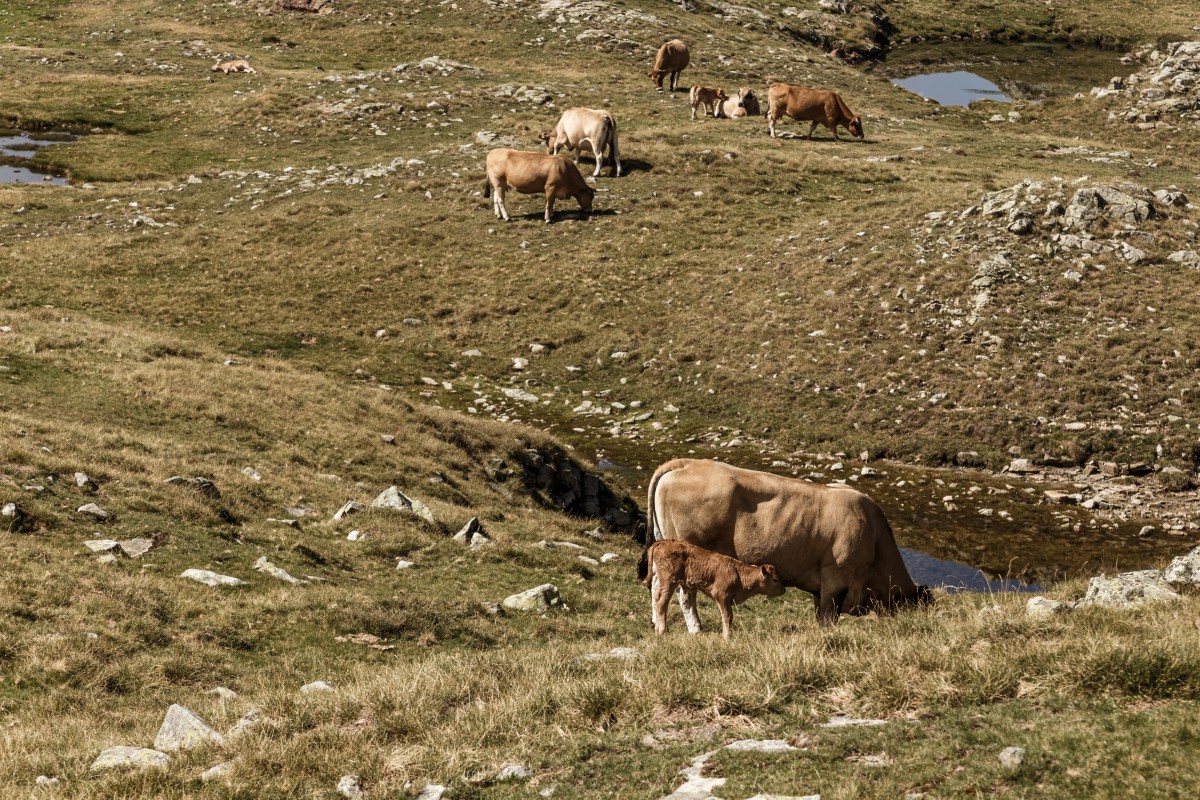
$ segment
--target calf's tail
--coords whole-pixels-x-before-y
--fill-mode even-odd
[[[644,582],[648,582],[649,570],[649,547],[647,546],[643,551],[637,565],[637,573],[639,581]]]

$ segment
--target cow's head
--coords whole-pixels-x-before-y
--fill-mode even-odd
[[[860,139],[864,139],[864,132],[860,116],[854,116],[851,119],[847,127],[852,135]]]
[[[768,596],[779,596],[785,593],[785,588],[774,566],[769,564],[760,566],[762,593]]]
[[[538,138],[547,146],[547,154],[553,154],[553,151],[556,139],[556,130],[550,130],[542,133]]]
[[[651,69],[647,76],[653,80],[658,88],[662,88],[663,77],[670,73],[662,70]]]
[[[592,210],[595,191],[592,187],[585,185],[575,196],[579,204],[582,211],[589,214]]]

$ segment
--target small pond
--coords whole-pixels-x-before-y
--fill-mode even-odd
[[[957,561],[940,559],[923,552],[901,547],[901,552],[911,577],[915,582],[953,592],[968,591],[994,593],[1003,592],[1025,592],[1040,591],[1038,584],[1028,584],[1014,578],[990,578],[982,571]]]
[[[892,51],[885,62],[870,67],[871,71],[891,79],[894,84],[944,105],[965,106],[977,100],[1036,100],[1088,91],[1093,87],[1106,85],[1112,77],[1127,75],[1132,68],[1120,63],[1121,51],[1038,43],[1012,43],[1002,44],[959,42],[902,46]]]
[[[45,131],[31,132],[9,129],[0,129],[0,184],[25,183],[46,183],[54,185],[66,186],[70,184],[66,178],[38,168],[30,163],[36,153],[41,147],[75,141],[79,135],[65,131]]]

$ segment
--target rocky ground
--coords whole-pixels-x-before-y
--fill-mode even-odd
[[[1115,76],[1107,87],[1097,87],[1091,91],[1092,96],[1105,99],[1112,109],[1107,118],[1131,124],[1144,131],[1196,128],[1200,123],[1200,41],[1170,42],[1162,48],[1146,47],[1140,49],[1128,60],[1142,68],[1123,78]]]

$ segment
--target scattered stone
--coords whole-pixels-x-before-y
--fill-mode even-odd
[[[336,787],[338,793],[349,800],[362,800],[365,796],[362,787],[360,776],[355,774],[348,774],[342,776],[339,780]]]
[[[500,604],[490,601],[483,601],[480,605],[481,609],[486,613],[492,616],[504,616],[504,611]]]
[[[512,369],[516,371],[524,371],[528,366],[529,362],[527,358],[521,357],[516,357],[512,359]]]
[[[245,467],[240,471],[243,475],[256,482],[261,481],[263,476],[256,470],[250,467]]]
[[[107,553],[97,558],[97,562],[104,565],[113,565],[119,562],[117,558],[113,553]]]
[[[35,780],[35,785],[42,788],[55,788],[59,786],[60,782],[59,778],[42,775],[38,775]]]
[[[1040,596],[1035,596],[1027,601],[1026,608],[1026,614],[1031,617],[1042,618],[1051,616],[1061,611],[1066,610],[1067,606],[1060,601],[1054,600]]]
[[[1200,588],[1200,547],[1197,547],[1183,556],[1175,557],[1163,573],[1163,579],[1170,584],[1193,589]]]
[[[1091,578],[1086,595],[1079,603],[1078,607],[1096,606],[1125,608],[1137,606],[1147,603],[1179,600],[1180,596],[1164,579],[1163,574],[1157,570],[1142,570],[1118,574],[1115,578],[1099,576]]]
[[[497,773],[495,777],[495,781],[525,780],[531,777],[532,774],[528,768],[519,763],[510,763],[504,765]]]
[[[544,584],[520,593],[511,595],[502,601],[503,607],[514,610],[539,612],[546,611],[553,607],[562,604],[558,588],[552,584]]]
[[[414,562],[408,561],[403,559],[399,559],[396,565],[396,569],[399,570],[409,569],[415,566]]]
[[[130,558],[138,558],[147,553],[154,547],[154,540],[144,537],[138,537],[127,540],[123,540],[118,543],[120,548],[125,555]]]
[[[1073,505],[1082,502],[1082,496],[1077,493],[1071,493],[1055,490],[1044,490],[1043,495],[1048,503]]]
[[[340,521],[348,516],[365,511],[367,507],[364,503],[354,500],[350,500],[334,514],[333,521]]]
[[[567,549],[584,550],[583,546],[576,543],[564,541],[558,541],[540,540],[535,546],[545,549]]]
[[[267,518],[265,522],[282,525],[298,530],[301,528],[299,521],[295,519],[289,519]]]
[[[395,444],[396,438],[394,435],[388,434],[381,434],[380,437],[381,440],[384,444],[391,445]]]
[[[1167,261],[1183,264],[1189,266],[1200,266],[1200,252],[1193,250],[1181,250],[1170,253],[1167,257]]]
[[[226,777],[232,772],[233,766],[233,761],[223,761],[204,771],[200,776],[201,781],[206,783],[215,780]]]
[[[84,545],[93,552],[108,552],[118,547],[119,543],[114,540],[103,539],[85,541]]]
[[[74,475],[74,479],[77,487],[87,492],[95,492],[98,488],[97,484],[84,472],[76,472]]]
[[[864,766],[875,767],[880,767],[889,766],[894,763],[894,759],[885,753],[873,754],[851,755],[847,760]]]
[[[197,569],[189,569],[181,573],[179,577],[188,578],[212,587],[221,586],[236,586],[247,585],[246,581],[230,576],[222,575],[209,570]]]
[[[238,697],[237,693],[232,690],[222,686],[218,686],[208,691],[207,693],[218,697],[224,701],[229,701],[237,698]]]
[[[864,719],[854,718],[845,714],[837,714],[821,727],[834,728],[856,726],[874,726],[886,724],[887,720],[877,719]]]
[[[357,529],[350,531],[347,535],[347,540],[352,542],[363,541],[370,537],[369,532],[363,532]]]
[[[265,713],[260,709],[256,708],[252,708],[237,721],[230,729],[227,734],[227,738],[235,738],[251,728],[265,722],[267,718]]]
[[[226,739],[188,708],[173,703],[169,708],[154,741],[154,749],[171,753],[180,750],[192,750],[198,747],[211,744],[223,745]]]
[[[192,477],[174,476],[165,480],[166,483],[173,485],[190,487],[204,495],[214,499],[218,499],[222,496],[215,484],[212,480],[202,477]]]
[[[374,634],[364,633],[356,633],[343,636],[336,636],[335,641],[346,643],[351,643],[363,645],[381,651],[387,651],[395,649],[395,645],[389,645],[383,644],[384,640]]]
[[[1030,459],[1024,458],[1013,459],[1008,466],[1008,472],[1016,474],[1031,474],[1040,472],[1041,468],[1033,463]]]
[[[621,555],[612,552],[608,552],[601,555],[600,559],[599,559],[601,563],[608,563],[619,559]]]
[[[1155,526],[1147,525],[1141,528],[1138,533],[1139,538],[1151,535],[1157,530]],[[1170,567],[1163,575],[1169,582],[1175,582],[1166,576],[1170,572]]]
[[[453,541],[466,545],[470,543],[474,535],[483,533],[482,526],[477,516],[473,516],[452,538]]]
[[[417,796],[415,800],[441,800],[446,795],[447,787],[435,784],[426,784],[425,786]]]
[[[333,687],[323,680],[318,680],[301,687],[299,691],[304,694],[309,694],[327,692],[333,692]]]
[[[99,521],[105,521],[109,519],[109,513],[94,503],[88,503],[77,508],[77,512],[87,514]]]
[[[378,495],[371,505],[372,508],[410,511],[430,524],[436,523],[433,513],[423,502],[407,496],[400,492],[397,486],[391,486]]]
[[[634,648],[626,647],[614,647],[610,651],[603,653],[589,653],[580,657],[580,660],[589,661],[610,660],[608,659],[621,660],[628,660],[642,657],[641,653]]]
[[[266,556],[262,556],[254,563],[254,569],[282,581],[293,584],[300,584],[307,583],[307,581],[296,578],[281,568],[269,561]]]
[[[1025,755],[1025,748],[1017,746],[1010,746],[1003,749],[999,755],[999,760],[1002,767],[1009,770],[1015,770],[1019,768],[1023,762]]]
[[[91,766],[92,771],[126,768],[132,768],[141,769],[153,767],[158,768],[167,768],[171,758],[168,754],[147,748],[120,746],[116,746],[104,750],[96,759]]]
[[[7,521],[6,527],[12,532],[20,532],[30,527],[30,518],[27,512],[15,503],[9,502],[0,507],[0,517]]]

